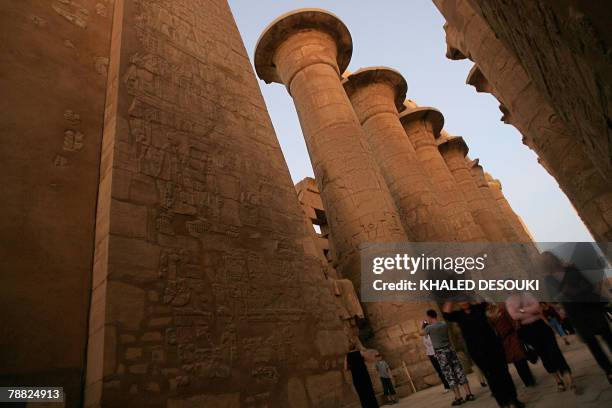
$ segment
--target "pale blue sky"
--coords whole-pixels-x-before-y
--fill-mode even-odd
[[[438,108],[445,115],[445,128],[450,134],[463,136],[470,148],[470,158],[478,158],[485,169],[502,182],[504,193],[515,211],[523,218],[537,241],[592,241],[590,235],[554,179],[538,164],[536,155],[521,143],[521,136],[515,128],[502,122],[497,100],[489,94],[478,93],[464,82],[471,67],[470,61],[452,61],[445,58],[446,47],[443,27],[444,19],[430,0],[381,0],[377,1],[361,0],[228,0],[251,60],[257,39],[265,27],[282,13],[304,7],[317,7],[331,11],[341,18],[351,32],[354,50],[348,70],[352,71],[369,66],[388,66],[399,70],[408,82],[408,96],[419,104]],[[264,98],[294,182],[313,174],[293,102],[283,86],[259,81]]]

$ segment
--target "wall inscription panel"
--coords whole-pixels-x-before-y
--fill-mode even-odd
[[[324,371],[335,371],[339,379],[343,352],[320,350],[315,340],[321,331],[343,346],[348,344],[320,259],[304,251],[303,242],[306,237],[302,213],[250,63],[226,2],[220,0],[124,1],[115,10],[101,171],[93,294],[91,321],[99,321],[90,328],[86,406],[125,406],[134,402],[151,406],[261,407],[314,406],[341,406],[353,397],[345,381],[334,383],[332,392],[309,386]],[[302,402],[289,397],[297,388],[304,389]]]

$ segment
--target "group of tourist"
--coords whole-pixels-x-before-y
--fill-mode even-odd
[[[418,332],[423,337],[426,351],[445,389],[454,392],[453,407],[474,400],[464,369],[450,341],[448,322],[455,322],[460,330],[469,356],[485,378],[480,381],[483,386],[489,385],[492,396],[500,407],[522,408],[525,404],[518,399],[516,388],[507,365],[512,363],[525,386],[530,387],[537,384],[527,362],[539,359],[546,371],[554,377],[559,392],[570,390],[579,395],[580,390],[574,383],[571,370],[555,338],[555,332],[569,345],[564,320],[553,305],[539,301],[529,293],[520,293],[511,296],[503,303],[490,303],[468,299],[456,302],[446,301],[442,307],[442,321],[434,309],[428,310]],[[554,254],[545,251],[542,255],[542,264],[547,272],[547,285],[553,288],[563,307],[568,319],[612,384],[612,364],[596,338],[600,334],[612,354],[612,335],[606,315],[605,305],[590,283],[575,266],[565,264]],[[372,385],[363,356],[354,346],[347,356],[347,369],[351,369],[354,384],[364,408],[378,407]],[[388,363],[377,354],[376,368],[382,381],[384,393],[390,403],[397,402]]]

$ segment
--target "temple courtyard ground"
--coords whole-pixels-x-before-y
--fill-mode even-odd
[[[612,407],[612,385],[609,385],[602,371],[596,364],[585,345],[574,336],[569,336],[571,344],[567,346],[560,342],[560,346],[573,372],[576,383],[583,393],[576,396],[570,391],[558,392],[553,377],[545,372],[541,362],[530,366],[538,384],[534,388],[525,388],[512,365],[510,369],[521,401],[525,402],[528,408],[555,408],[578,407],[583,408]],[[398,408],[436,408],[449,407],[452,401],[452,393],[443,393],[443,386],[436,386],[401,399],[400,403],[393,405]],[[473,392],[477,397],[476,401],[466,403],[460,406],[467,408],[496,408],[497,406],[489,391],[488,387],[481,387],[475,374],[469,374],[469,380]]]

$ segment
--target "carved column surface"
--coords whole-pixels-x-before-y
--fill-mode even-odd
[[[482,167],[479,163],[479,159],[470,160],[466,157],[468,167],[475,182],[480,192],[490,211],[494,216],[501,231],[505,242],[514,243],[522,242],[517,234],[514,227],[509,219],[503,213],[499,203],[497,201],[485,177],[484,171]]]
[[[422,242],[445,242],[457,240],[457,235],[447,214],[443,210],[434,191],[431,180],[416,157],[416,153],[399,120],[398,109],[405,109],[403,104],[407,88],[406,80],[397,71],[383,67],[359,69],[344,80],[344,87],[364,130],[365,139],[379,167],[399,211],[405,229],[413,233],[412,239]]]
[[[255,77],[227,2],[223,0],[116,1],[111,50],[96,225],[96,240],[84,407],[192,406],[234,408],[259,405],[273,408],[343,406],[355,402],[339,366],[347,350],[348,338],[310,232],[305,229],[305,221]]]
[[[426,107],[418,107],[414,106],[400,113],[400,120],[407,135],[415,149],[416,156],[426,175],[430,179],[436,195],[443,210],[447,216],[460,241],[471,242],[482,242],[486,241],[483,231],[475,221],[462,191],[456,183],[437,147],[436,138],[440,137],[444,121],[442,114],[437,109]]]
[[[519,238],[520,242],[531,242],[533,239],[531,235],[517,214],[513,210],[502,191],[502,186],[500,181],[493,178],[489,173],[485,173],[485,177],[490,187],[490,191],[498,204],[502,212],[508,221],[511,223],[516,234]]]
[[[343,276],[348,277],[359,287],[359,245],[371,242],[394,242],[406,240],[395,205],[370,151],[365,144],[363,131],[341,84],[340,74],[348,64],[352,49],[350,33],[337,17],[325,11],[316,9],[301,9],[282,16],[269,25],[259,39],[255,54],[255,67],[260,78],[267,82],[279,82],[285,85],[294,100],[331,230],[337,256],[338,268]]]
[[[569,130],[569,134],[578,142],[599,172],[608,182],[612,182],[612,129],[610,121],[612,90],[609,85],[612,81],[609,50],[612,44],[612,39],[609,34],[612,10],[606,2],[557,1],[537,2],[529,0],[516,0],[511,3],[476,0],[468,0],[469,5],[485,24],[488,30],[494,32],[496,40],[515,55],[528,76],[532,85]]]
[[[530,77],[519,59],[503,43],[480,14],[476,13],[469,0],[433,0],[447,21],[445,25],[448,58],[457,59],[469,58],[478,64],[471,71],[467,82],[475,86],[478,91],[490,92],[499,100],[504,122],[512,124],[522,133],[524,143],[539,156],[539,162],[557,181],[576,209],[579,215],[593,236],[598,241],[612,241],[612,184],[606,180],[607,173],[601,171],[603,162],[599,153],[593,156],[593,146],[585,146],[576,133],[557,113],[549,101]],[[574,124],[583,129],[587,127],[581,122]],[[603,140],[600,132],[599,141]]]
[[[91,285],[97,188],[113,2],[96,0],[72,1],[4,1],[0,7],[0,150],[2,200],[0,204],[0,325],[3,329],[0,339],[0,384],[7,386],[63,386],[66,396],[65,407],[80,407],[82,403],[89,299]]]
[[[357,289],[360,285],[360,246],[375,243],[407,241],[412,231],[404,232],[397,209],[373,156],[364,139],[363,130],[341,83],[341,74],[348,64],[352,48],[350,35],[346,27],[336,16],[320,9],[302,9],[281,16],[268,26],[259,39],[255,53],[255,67],[260,78],[267,82],[276,82],[284,84],[293,98],[325,209],[337,258],[339,274],[352,280]],[[379,302],[365,305],[365,312],[374,333],[373,339],[369,340],[369,346],[378,348],[395,367],[410,359],[409,354],[415,348],[401,339],[416,333],[415,316],[421,316],[427,302],[391,304]]]
[[[454,178],[457,184],[462,191],[475,220],[484,232],[489,242],[503,242],[506,241],[496,218],[489,208],[486,201],[481,193],[472,176],[465,159],[468,152],[468,147],[462,137],[453,137],[438,146],[439,150]]]

